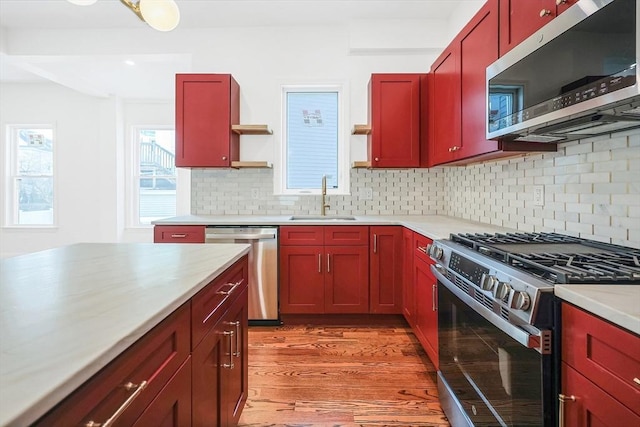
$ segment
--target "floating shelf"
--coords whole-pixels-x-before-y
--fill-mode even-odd
[[[351,133],[354,135],[366,135],[370,134],[371,130],[371,126],[367,124],[365,125],[357,125],[359,124],[355,125],[354,126]]]
[[[371,166],[371,162],[369,161],[354,161],[352,165],[353,168],[370,168]]]
[[[232,125],[232,131],[240,135],[269,135],[273,134],[272,130],[268,129],[268,125]]]
[[[271,164],[265,161],[232,161],[231,163],[231,167],[236,169],[243,168],[271,168],[272,166]]]

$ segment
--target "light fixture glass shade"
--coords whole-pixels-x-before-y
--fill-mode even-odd
[[[140,0],[139,3],[140,12],[145,21],[153,28],[160,31],[171,31],[178,25],[180,18],[180,13],[177,5],[174,0]]]
[[[85,6],[92,5],[92,4],[96,3],[97,0],[66,0],[69,2],[76,5]]]

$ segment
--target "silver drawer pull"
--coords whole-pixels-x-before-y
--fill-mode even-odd
[[[228,291],[221,290],[217,291],[217,294],[222,295],[229,295],[233,293],[237,287],[241,285],[245,279],[241,279],[241,280],[235,283],[228,283],[224,285],[227,286],[231,286]]]
[[[633,380],[633,381],[636,385],[640,386],[640,378],[635,377]]]
[[[171,234],[171,238],[186,238],[187,236],[187,234]]]
[[[233,352],[233,356],[238,357],[240,357],[241,352],[240,351],[239,341],[240,333],[240,321],[236,321],[234,322],[230,322],[230,324],[235,326],[235,352]]]
[[[133,402],[141,393],[145,389],[147,385],[147,381],[143,381],[139,384],[135,384],[128,382],[122,386],[129,391],[136,389],[125,401],[113,414],[110,418],[109,418],[103,423],[99,423],[92,421],[87,422],[84,426],[87,427],[110,427],[122,414]]]
[[[233,347],[233,336],[235,335],[234,331],[223,331],[223,335],[228,336],[229,338],[229,363],[227,364],[222,363],[222,367],[228,369],[234,369],[233,352],[234,354]]]

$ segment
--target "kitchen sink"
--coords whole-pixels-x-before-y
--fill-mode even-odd
[[[296,215],[288,218],[293,221],[341,221],[346,220],[351,221],[357,219],[352,216],[341,216],[331,215],[327,216],[315,215]]]

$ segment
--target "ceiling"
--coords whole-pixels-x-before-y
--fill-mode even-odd
[[[0,26],[3,30],[0,57],[0,82],[53,81],[96,96],[118,95],[129,98],[155,98],[153,89],[156,79],[165,81],[167,75],[172,75],[178,70],[190,70],[191,55],[159,54],[153,51],[148,54],[123,55],[54,55],[50,54],[11,55],[11,33],[24,34],[26,30],[101,30],[112,31],[125,30],[154,31],[140,20],[118,0],[99,0],[91,6],[77,6],[65,0],[0,0]],[[180,24],[174,32],[201,29],[232,27],[346,24],[353,21],[389,19],[448,20],[460,5],[468,4],[476,10],[483,0],[176,0],[181,12]],[[135,66],[122,65],[127,58],[135,61]],[[82,81],[83,76],[93,76],[92,81]]]

